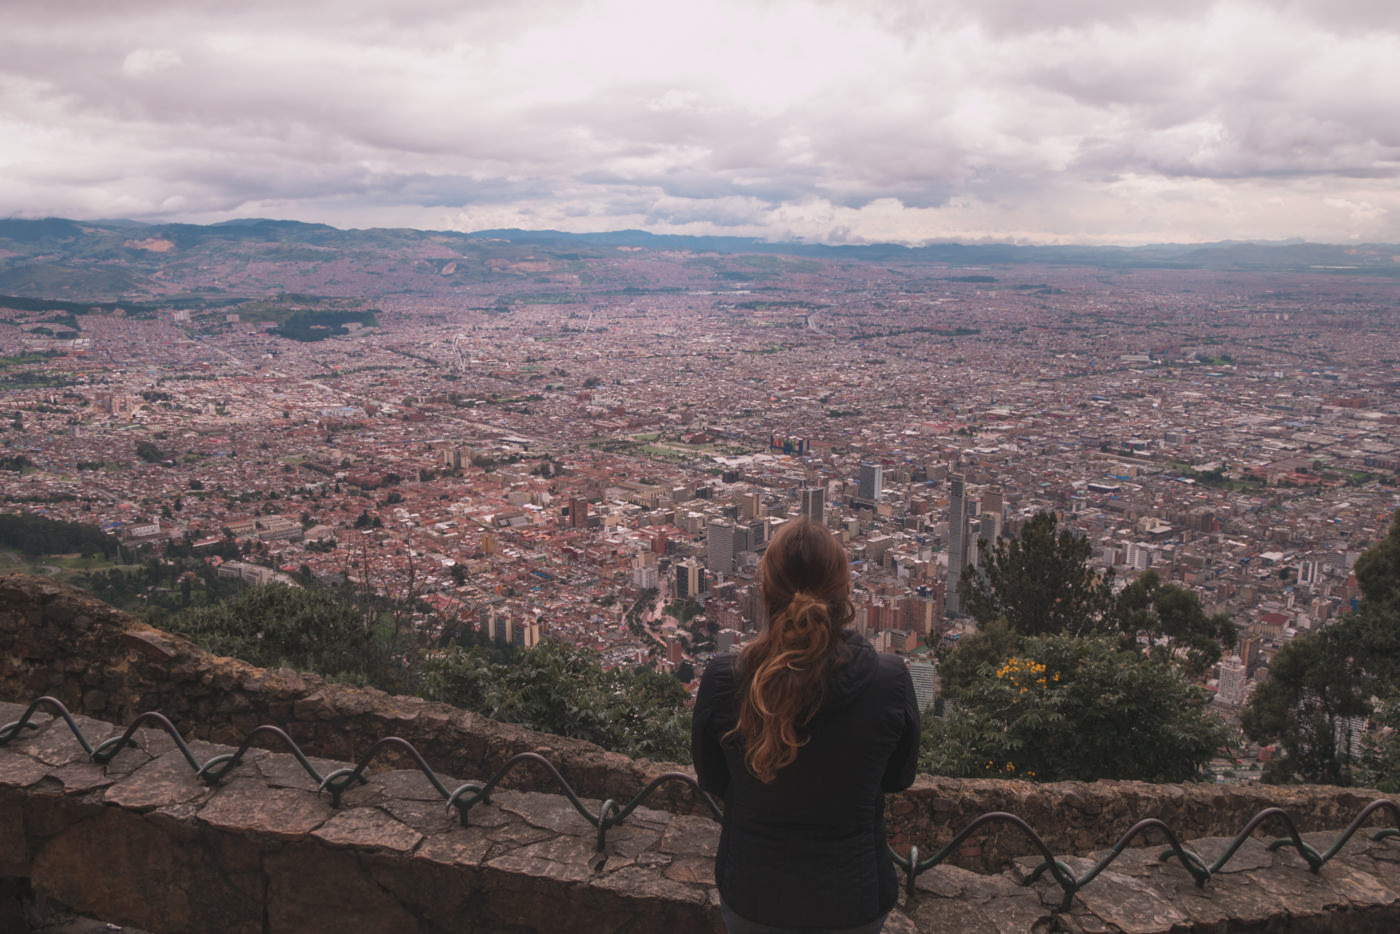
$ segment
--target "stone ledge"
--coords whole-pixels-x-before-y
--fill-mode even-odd
[[[705,934],[721,931],[711,867],[719,826],[710,820],[643,808],[608,834],[604,860],[594,853],[595,828],[561,796],[506,790],[471,810],[469,826],[461,827],[421,772],[379,771],[332,810],[327,796],[284,778],[300,770],[290,756],[261,752],[217,788],[205,788],[164,734],[145,731],[106,768],[60,754],[65,744],[81,751],[62,721],[49,721],[13,749],[0,750],[0,891],[29,890],[34,900],[160,934],[204,930],[243,934],[315,934],[356,928],[404,934],[578,932]],[[886,926],[891,934],[946,932],[1116,934],[1218,934],[1225,931],[1390,932],[1400,928],[1400,841],[1373,842],[1360,833],[1317,875],[1292,850],[1269,851],[1260,837],[1200,890],[1179,863],[1158,861],[1159,847],[1128,850],[1059,913],[1061,890],[1049,877],[1023,887],[1034,860],[1020,860],[1005,874],[985,875],[946,865],[925,872]],[[1228,841],[1204,838],[1190,845],[1207,860],[1222,851]],[[1062,860],[1076,873],[1085,873],[1099,854]],[[1309,844],[1323,851],[1337,833],[1308,834]],[[0,718],[14,719],[22,708],[0,703]],[[201,744],[200,758],[232,750]]]
[[[676,768],[673,764],[629,759],[586,742],[525,730],[445,705],[328,683],[314,675],[257,668],[241,661],[210,655],[179,635],[159,632],[75,589],[46,579],[16,576],[0,579],[0,698],[25,703],[44,693],[53,694],[75,711],[114,722],[128,722],[152,709],[167,715],[186,737],[217,743],[238,743],[260,723],[280,725],[312,756],[353,760],[386,734],[409,740],[437,769],[484,779],[516,753],[539,750],[550,758],[573,787],[588,797],[627,801],[658,775]],[[1274,806],[1285,808],[1304,831],[1343,826],[1379,792],[1314,786],[1272,787],[1149,784],[1137,782],[1033,784],[1019,781],[963,780],[921,776],[910,790],[889,799],[887,823],[896,848],[950,838],[978,814],[1008,810],[1025,818],[1057,853],[1086,854],[1110,845],[1142,817],[1159,817],[1185,837],[1205,837],[1236,833],[1258,811]],[[953,856],[958,865],[987,872],[1000,871],[1032,850],[1017,832],[995,827]],[[670,784],[647,803],[677,813],[706,814],[693,792]],[[541,770],[526,768],[510,774],[506,786],[549,793],[557,789]]]

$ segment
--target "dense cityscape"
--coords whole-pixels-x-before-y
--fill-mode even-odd
[[[1400,362],[1393,280],[1340,269],[1121,268],[1029,262],[983,265],[815,258],[616,246],[577,252],[481,238],[431,242],[411,257],[260,263],[185,250],[158,237],[126,243],[187,285],[200,279],[240,299],[212,303],[187,288],[74,311],[64,303],[9,299],[0,333],[5,369],[4,495],[10,508],[101,527],[131,546],[183,543],[206,553],[232,539],[240,560],[209,556],[223,574],[262,584],[362,581],[379,592],[416,601],[423,614],[526,648],[545,638],[599,650],[610,664],[674,671],[693,684],[711,653],[737,650],[763,622],[753,573],[774,525],[801,513],[833,528],[854,559],[856,626],[882,650],[908,655],[931,702],[934,651],[970,629],[954,582],[981,559],[977,543],[1011,536],[1042,510],[1092,543],[1092,564],[1123,586],[1148,571],[1197,592],[1208,611],[1229,613],[1242,637],[1206,678],[1222,713],[1238,712],[1280,645],[1349,611],[1358,593],[1351,565],[1385,534],[1400,497]]]

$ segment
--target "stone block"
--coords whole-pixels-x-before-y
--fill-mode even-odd
[[[300,841],[267,854],[263,862],[267,880],[266,931],[271,934],[344,934],[349,929],[380,934],[422,934],[422,928],[413,913],[391,893],[375,883],[355,853]]]
[[[0,931],[4,931],[8,934],[30,934],[27,906],[29,895],[27,880],[0,876]]]
[[[160,821],[118,808],[106,808],[92,818],[80,821],[41,842],[35,855],[31,877],[36,893],[55,902],[119,924],[132,924],[155,932],[218,931],[230,934],[263,934],[261,907],[246,896],[253,888],[250,881],[235,885],[225,867],[218,866],[209,848],[198,841],[181,841],[168,834]]]

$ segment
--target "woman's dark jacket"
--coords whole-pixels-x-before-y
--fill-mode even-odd
[[[745,767],[741,742],[721,739],[736,723],[737,656],[715,656],[704,672],[695,705],[692,732],[693,761],[701,787],[725,800],[724,818],[715,868],[716,881],[723,900],[740,916],[756,923],[789,927],[851,927],[875,920],[896,905],[897,882],[886,846],[883,793],[907,788],[915,776],[920,730],[918,709],[910,676],[902,657],[877,654],[866,640],[847,630],[824,702],[804,731],[808,741],[768,785],[760,782]]]

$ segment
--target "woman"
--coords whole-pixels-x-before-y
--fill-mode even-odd
[[[897,883],[884,836],[884,793],[908,787],[916,771],[920,718],[908,669],[898,656],[880,655],[860,636],[843,628],[853,617],[848,560],[843,548],[825,528],[803,518],[782,525],[765,552],[759,571],[770,626],[738,656],[716,656],[704,672],[695,706],[692,735],[694,764],[701,787],[726,801],[715,872],[729,934],[816,932],[876,934],[896,901]]]

